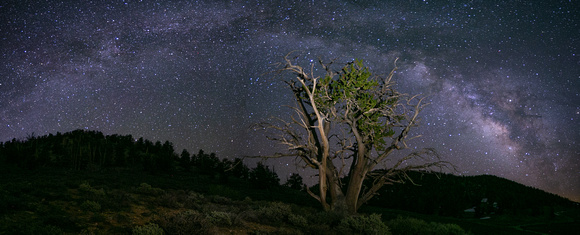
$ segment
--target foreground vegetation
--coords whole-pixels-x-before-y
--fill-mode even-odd
[[[431,223],[401,216],[391,221],[384,221],[379,213],[361,214],[357,216],[343,217],[320,210],[313,199],[303,192],[282,186],[268,189],[255,189],[246,181],[233,179],[228,185],[221,184],[218,178],[185,172],[176,172],[172,174],[154,175],[126,169],[107,169],[91,172],[56,169],[40,169],[33,172],[22,171],[8,165],[3,165],[0,193],[0,234],[266,234],[386,234],[390,232],[400,234],[410,228],[409,224],[415,224],[412,229],[432,230],[442,234],[465,234],[464,230],[454,224]]]
[[[387,188],[371,203],[362,207],[357,216],[344,216],[322,211],[319,204],[302,190],[301,178],[296,174],[284,185],[279,185],[278,176],[266,166],[259,164],[251,170],[239,160],[220,160],[213,154],[205,154],[202,150],[191,156],[186,150],[177,155],[169,143],[162,144],[120,136],[105,136],[96,132],[77,131],[52,136],[32,137],[22,141],[14,140],[0,145],[0,234],[390,234],[503,234],[525,234],[529,231],[562,234],[578,231],[578,208],[570,202],[553,195],[530,192],[510,184],[510,188],[530,196],[521,197],[524,204],[530,198],[540,199],[528,210],[510,209],[510,205],[485,183],[489,181],[501,187],[505,187],[500,179],[483,180],[479,183],[472,178],[445,176],[437,182],[429,182],[431,176],[414,176],[423,186],[401,185]],[[448,202],[442,199],[446,196],[452,198],[469,198],[455,201],[462,206],[455,210],[448,209]],[[464,211],[464,203],[478,209],[472,214],[455,213]],[[493,201],[501,201],[500,205],[509,209],[494,210]],[[441,192],[447,190],[447,194],[435,197],[433,191]],[[87,151],[72,157],[67,152]],[[489,204],[482,203],[480,197],[489,197]],[[463,196],[453,194],[461,189],[465,192]],[[505,195],[512,195],[510,190],[502,188]],[[483,192],[472,188],[489,187]],[[413,206],[413,201],[422,203],[421,207]],[[458,187],[462,184],[471,185],[468,189]],[[468,191],[476,191],[471,200]]]

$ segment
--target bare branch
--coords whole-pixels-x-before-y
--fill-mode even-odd
[[[408,148],[408,142],[421,136],[409,136],[410,130],[419,125],[419,114],[428,104],[421,95],[410,96],[400,93],[394,89],[393,77],[396,72],[398,57],[394,62],[394,67],[386,77],[373,76],[366,67],[362,67],[362,61],[351,62],[340,70],[334,71],[332,66],[336,60],[324,64],[320,58],[319,63],[324,70],[323,77],[315,75],[314,64],[310,64],[310,71],[306,71],[303,67],[294,63],[296,57],[291,58],[293,51],[283,56],[283,62],[278,64],[277,74],[290,73],[292,77],[284,81],[293,93],[296,103],[289,108],[294,112],[285,121],[278,119],[276,124],[260,123],[256,127],[276,132],[276,135],[266,137],[285,146],[289,153],[277,153],[270,156],[259,156],[266,158],[294,157],[309,167],[318,170],[319,191],[316,195],[308,189],[308,193],[319,201],[325,209],[341,207],[337,203],[347,204],[349,212],[353,213],[365,202],[372,198],[383,185],[409,181],[414,183],[406,173],[411,170],[421,170],[442,169],[450,166],[455,167],[443,160],[431,149],[425,149],[394,160],[388,158],[394,151]],[[346,193],[342,191],[342,181],[343,171],[348,171],[348,180]],[[374,178],[373,184],[362,192],[362,185],[366,177]],[[378,165],[385,162],[392,162],[392,167],[387,170],[374,170]],[[332,199],[331,205],[325,200],[328,193]]]
[[[306,190],[308,194],[320,202],[322,202],[320,197],[321,196],[317,195],[310,190],[309,187],[306,187]]]
[[[431,172],[440,172],[444,169],[451,169],[456,172],[456,166],[449,162],[443,161],[434,149],[426,148],[418,152],[414,152],[399,160],[392,168],[383,170],[376,170],[368,174],[368,176],[374,179],[372,187],[366,191],[362,193],[359,206],[371,199],[384,184],[401,183],[408,181],[415,185],[417,185],[407,173],[408,172],[414,170],[427,170]],[[425,162],[424,164],[408,165],[403,167],[399,167],[406,162],[413,159],[419,159]],[[432,156],[437,160],[433,161],[425,157],[428,155]]]

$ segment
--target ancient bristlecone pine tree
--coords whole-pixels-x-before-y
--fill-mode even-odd
[[[269,138],[285,145],[288,151],[264,157],[276,158],[281,157],[296,157],[307,166],[318,171],[319,183],[319,193],[308,192],[319,201],[324,209],[344,213],[355,213],[361,205],[371,199],[383,185],[401,182],[409,179],[406,172],[410,170],[440,170],[444,167],[452,166],[447,161],[442,161],[433,149],[424,149],[395,158],[392,153],[398,150],[407,149],[407,141],[419,136],[409,137],[409,131],[417,126],[420,111],[426,106],[423,99],[417,96],[409,96],[395,91],[392,79],[397,66],[385,77],[374,76],[360,60],[348,63],[338,71],[333,71],[330,63],[326,64],[320,61],[322,76],[315,76],[314,64],[310,65],[309,71],[294,63],[287,54],[278,72],[282,75],[289,72],[294,76],[284,80],[293,93],[297,104],[292,107],[294,114],[289,120],[278,119],[277,123],[261,123],[257,126],[273,131]],[[363,181],[372,179],[372,186],[363,188]]]

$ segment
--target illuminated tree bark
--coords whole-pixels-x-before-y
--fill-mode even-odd
[[[383,185],[403,182],[410,179],[405,172],[412,170],[441,170],[446,167],[454,167],[449,163],[442,160],[433,149],[423,149],[395,159],[392,153],[398,150],[407,149],[407,141],[420,136],[409,137],[409,131],[418,125],[420,111],[427,105],[422,98],[399,93],[394,88],[392,78],[396,70],[396,66],[387,77],[374,76],[358,59],[347,64],[339,71],[332,71],[332,62],[327,64],[320,61],[324,76],[315,76],[314,63],[308,71],[290,60],[291,53],[285,56],[279,73],[292,73],[294,77],[285,81],[295,96],[296,105],[291,107],[295,114],[288,120],[278,119],[279,123],[259,123],[259,127],[274,130],[275,135],[268,137],[286,146],[288,151],[264,157],[274,158],[285,157],[298,157],[306,166],[318,170],[319,192],[315,194],[309,190],[309,194],[320,202],[324,210],[354,214],[366,202],[372,198]],[[363,190],[363,182],[368,178],[373,180],[372,186]]]

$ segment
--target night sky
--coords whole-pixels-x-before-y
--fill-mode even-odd
[[[269,73],[286,53],[296,49],[297,63],[307,67],[319,57],[344,63],[360,57],[377,74],[387,74],[393,67],[393,61],[397,56],[399,69],[394,78],[400,91],[412,94],[424,94],[432,104],[422,112],[421,126],[414,133],[424,136],[410,143],[413,148],[434,147],[447,160],[457,165],[459,175],[492,174],[580,201],[580,14],[578,1],[438,1],[345,1],[199,1],[24,1],[16,0],[0,2],[0,142],[80,129],[96,130],[108,134],[119,134],[174,143],[176,150],[215,152],[221,158],[231,158],[269,153],[280,147],[266,139],[264,133],[250,128],[252,124],[275,117],[287,117],[291,112],[285,105],[292,105],[292,94],[281,80]],[[316,172],[297,168],[292,159],[267,161],[278,171],[282,180],[297,169],[306,176]]]

